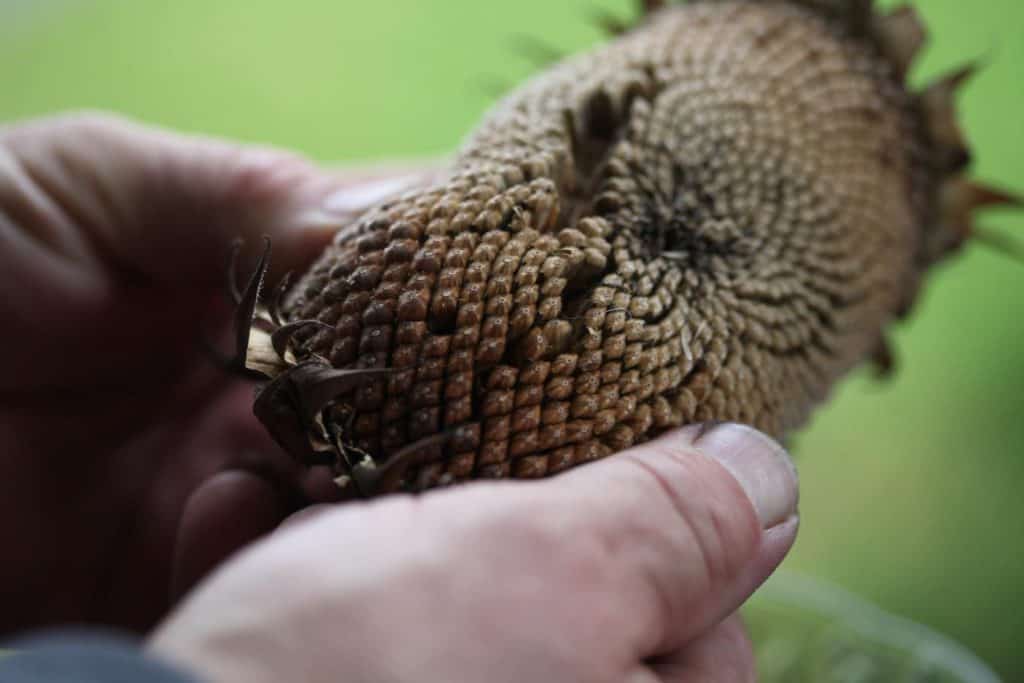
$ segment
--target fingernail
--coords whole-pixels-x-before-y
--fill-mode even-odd
[[[322,205],[322,209],[329,214],[349,214],[362,212],[381,202],[389,197],[400,193],[412,187],[422,178],[422,174],[409,174],[401,176],[364,182],[344,187],[327,196]]]
[[[732,423],[710,423],[689,427],[691,442],[700,451],[718,462],[733,475],[750,499],[765,529],[769,529],[788,520],[796,514],[798,505],[798,476],[794,465],[786,451],[776,442],[762,433],[748,426]]]
[[[390,197],[400,194],[422,182],[424,177],[422,174],[407,174],[402,176],[358,182],[350,184],[331,193],[323,200],[319,206],[302,214],[295,224],[304,229],[325,229],[336,230],[350,223],[354,218]]]

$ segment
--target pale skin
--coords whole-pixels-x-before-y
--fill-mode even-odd
[[[612,458],[540,482],[479,483],[428,494],[295,510],[332,498],[327,474],[303,471],[276,448],[250,414],[253,387],[209,364],[195,335],[229,328],[231,311],[222,301],[224,258],[230,238],[240,232],[255,245],[263,233],[273,237],[275,274],[305,265],[350,215],[413,176],[372,180],[323,170],[290,154],[169,133],[105,115],[76,115],[0,127],[0,313],[5,371],[0,379],[0,538],[8,551],[0,569],[3,632],[80,620],[125,626],[148,634],[149,651],[212,681],[482,681],[749,681],[755,678],[752,650],[735,611],[781,562],[797,535],[797,480],[785,452],[767,437],[740,425],[686,428]]]

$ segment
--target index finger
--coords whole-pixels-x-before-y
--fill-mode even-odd
[[[39,237],[53,254],[89,266],[115,266],[162,283],[220,281],[228,245],[236,235],[257,248],[264,234],[273,239],[276,271],[307,265],[344,223],[396,191],[416,185],[424,174],[413,164],[387,164],[336,171],[324,169],[294,153],[265,146],[244,144],[164,130],[105,113],[76,113],[6,127],[0,131],[0,140],[23,172],[26,187],[34,188],[34,193],[20,192],[19,201],[36,201],[40,209],[19,213],[46,219],[47,226],[21,226]]]

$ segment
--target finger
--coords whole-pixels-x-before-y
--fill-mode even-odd
[[[320,504],[344,502],[353,498],[355,494],[340,487],[336,480],[336,476],[328,466],[305,467],[303,466],[298,469],[296,485],[303,498],[313,504]]]
[[[650,680],[662,683],[754,683],[757,679],[756,666],[752,644],[742,620],[738,614],[733,614],[678,652],[652,661],[645,670],[653,676]],[[646,679],[638,678],[633,683],[638,683]]]
[[[205,575],[237,550],[273,530],[286,514],[285,502],[274,487],[265,479],[253,473],[234,470],[219,473],[200,486],[189,498],[184,508],[177,534],[170,592],[172,601],[176,601],[187,592]]]
[[[279,150],[174,133],[105,114],[68,115],[3,130],[0,141],[48,198],[51,215],[55,204],[71,224],[88,235],[96,262],[112,258],[122,267],[162,282],[221,282],[225,250],[232,237],[240,234],[255,246],[264,234],[272,236],[275,247],[274,261],[279,270],[295,268],[309,262],[346,220],[388,195],[356,189],[347,200],[337,193],[361,175],[353,170],[342,176],[324,171],[296,155]],[[59,251],[67,241],[50,235],[49,239]],[[77,243],[72,249],[77,256],[83,250]],[[370,171],[365,177],[380,178]]]
[[[375,205],[411,189],[422,183],[430,176],[429,172],[402,167],[394,170],[392,175],[380,175],[385,169],[370,169],[363,171],[352,169],[334,177],[344,184],[336,191],[327,196],[318,209],[305,216],[312,224],[340,228],[344,223]]]

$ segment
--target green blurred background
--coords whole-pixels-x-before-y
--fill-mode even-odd
[[[598,6],[625,17],[633,11],[629,0],[520,0],[510,3],[475,0],[295,0],[288,2],[241,0],[0,0],[0,122],[81,107],[110,109],[166,126],[291,147],[327,162],[434,156],[451,151],[501,90],[533,72],[531,61],[515,49],[516,36],[530,36],[568,53],[585,48],[602,38],[588,18]],[[911,320],[893,334],[900,370],[892,381],[878,382],[865,371],[843,385],[834,400],[792,444],[801,466],[803,529],[788,568],[830,579],[890,610],[943,631],[977,652],[1009,681],[1024,680],[1024,456],[1024,358],[1019,351],[1024,332],[1024,265],[975,245],[937,274]],[[1024,4],[1017,0],[917,0],[935,39],[912,75],[917,85],[969,59],[982,58],[987,66],[962,97],[963,120],[977,151],[976,176],[1024,192]],[[993,211],[981,222],[1024,240],[1024,217]]]

